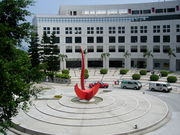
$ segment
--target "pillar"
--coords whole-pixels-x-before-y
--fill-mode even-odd
[[[150,71],[153,70],[153,59],[154,58],[150,57],[146,59],[146,69]]]
[[[170,63],[169,70],[174,72],[175,70],[176,72],[176,58],[172,56],[170,58]]]

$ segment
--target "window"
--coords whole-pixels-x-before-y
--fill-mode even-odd
[[[156,53],[160,53],[160,46],[157,45],[153,47],[153,52]]]
[[[75,46],[75,50],[76,54],[78,52],[80,52],[80,46]]]
[[[124,26],[120,26],[119,28],[118,26],[118,33],[121,34],[125,33],[125,27]]]
[[[114,27],[109,27],[109,34],[115,34],[116,32],[116,28]]]
[[[50,27],[43,27],[43,33],[50,34]]]
[[[160,33],[160,25],[154,25],[153,28],[153,32],[156,33]]]
[[[155,9],[156,13],[163,13],[164,11],[164,9],[156,9],[156,11]]]
[[[65,34],[72,34],[72,27],[65,27]]]
[[[141,43],[147,43],[147,36],[142,36],[140,37]]]
[[[176,46],[176,53],[180,53],[180,46]]]
[[[87,43],[94,43],[94,37],[87,37]]]
[[[94,46],[87,46],[87,51],[90,52],[94,52]]]
[[[138,41],[138,37],[136,36],[131,36],[131,43],[137,43]]]
[[[73,15],[77,15],[77,11],[73,11]]]
[[[121,43],[125,43],[125,36],[119,36],[118,38],[118,42]]]
[[[176,27],[176,32],[180,32],[180,24],[177,24]]]
[[[151,12],[151,10],[143,10],[143,14],[150,14]]]
[[[109,52],[115,52],[116,50],[115,51],[115,46],[109,46]]]
[[[103,34],[103,27],[96,27],[96,34]]]
[[[72,53],[72,46],[66,46],[66,53]]]
[[[118,46],[118,52],[125,52],[125,46]]]
[[[54,42],[55,43],[60,43],[60,37],[55,37]]]
[[[131,52],[137,52],[137,46],[131,46]]]
[[[156,43],[160,43],[160,36],[153,36],[153,42]]]
[[[163,25],[163,32],[165,33],[170,32],[170,25]]]
[[[53,33],[58,34],[60,34],[60,28],[58,27],[53,27]]]
[[[87,27],[87,34],[94,34],[94,27]]]
[[[147,50],[147,46],[140,46],[140,52],[146,52]]]
[[[81,34],[81,27],[75,27],[75,34]]]
[[[169,8],[168,7],[167,12],[175,12],[175,8]]]
[[[95,39],[97,39],[97,43],[103,43],[103,37],[101,36],[99,36]]]
[[[81,37],[75,37],[75,43],[81,43]]]
[[[163,46],[163,51],[164,53],[168,53],[168,52],[170,48],[170,46]]]
[[[169,35],[165,35],[164,37],[163,35],[163,42],[165,43],[169,43],[170,41],[170,36]]]
[[[72,37],[66,37],[66,43],[72,43]]]
[[[176,42],[178,42],[179,44],[180,40],[180,35],[176,35]]]
[[[109,39],[109,43],[115,43],[116,41],[115,36],[110,36]]]
[[[138,27],[136,26],[131,26],[131,33],[138,33]]]
[[[103,46],[97,46],[97,52],[103,52]]]
[[[147,33],[147,26],[140,26],[140,33]]]
[[[134,10],[133,9],[132,14],[139,14],[141,12],[138,10]]]

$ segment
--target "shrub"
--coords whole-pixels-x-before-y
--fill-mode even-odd
[[[177,81],[177,77],[175,76],[168,76],[167,78],[167,82],[171,83],[175,83]]]
[[[139,74],[133,74],[132,77],[133,80],[139,80],[141,77],[141,75]]]
[[[54,72],[48,72],[45,74],[53,80],[54,76]]]
[[[126,69],[121,69],[120,72],[120,74],[128,74],[126,73],[130,70]]]
[[[56,74],[55,76],[58,78],[66,79],[70,79],[72,77],[68,75],[70,74]]]
[[[154,74],[150,76],[150,81],[158,81],[159,80],[159,76],[155,74]]]
[[[85,73],[89,74],[88,73],[88,69],[85,69]]]
[[[62,99],[62,95],[55,95],[54,98],[60,99],[61,97]]]
[[[164,77],[168,76],[168,72],[163,70],[161,71],[160,72],[161,76]]]
[[[65,69],[63,71],[62,69],[62,74],[69,74],[69,70]]]
[[[109,69],[101,69],[100,72],[100,74],[107,74],[108,70]]]
[[[85,79],[88,79],[89,78],[89,74],[87,73],[85,73],[84,76]]]
[[[141,70],[139,71],[140,75],[146,75],[147,74],[147,70]]]

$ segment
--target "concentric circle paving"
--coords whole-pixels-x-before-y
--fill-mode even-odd
[[[167,117],[169,112],[166,103],[157,98],[153,96],[142,94],[141,92],[127,91],[128,92],[121,91],[113,92],[105,93],[96,95],[104,100],[96,103],[86,104],[81,104],[76,102],[72,102],[72,99],[76,97],[73,92],[71,96],[64,96],[59,100],[35,100],[32,107],[30,108],[29,112],[25,112],[21,111],[17,117],[13,119],[13,122],[19,125],[17,128],[31,134],[44,134],[63,135],[61,134],[70,135],[90,135],[95,134],[101,135],[112,134],[135,133],[140,131],[144,132],[146,128],[146,130],[150,127],[157,126],[158,123],[163,121]]]

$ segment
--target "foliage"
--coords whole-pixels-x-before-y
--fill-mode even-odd
[[[85,69],[85,73],[89,74],[87,73],[89,73],[88,69]]]
[[[45,32],[43,36],[41,43],[45,45],[42,45],[43,50],[42,48],[42,51],[43,53],[40,54],[43,55],[43,63],[46,63],[47,67],[47,70],[50,71],[54,72],[59,70],[59,49],[57,45],[56,44],[56,37],[54,31],[49,38],[46,34]]]
[[[108,70],[109,69],[101,69],[100,72],[100,74],[107,74]]]
[[[54,98],[60,99],[61,97],[62,99],[62,95],[55,95]]]
[[[140,75],[146,75],[147,74],[147,70],[141,70],[139,71]]]
[[[128,74],[126,73],[130,70],[126,69],[121,69],[120,72],[120,74]]]
[[[131,54],[131,53],[128,52],[128,49],[124,54],[123,56],[126,58],[127,58],[132,55]]]
[[[133,80],[139,80],[141,77],[141,75],[139,74],[133,74],[132,77]]]
[[[168,51],[168,56],[171,57],[171,56],[176,57],[175,52],[174,54],[175,50],[176,49],[173,49],[169,48]]]
[[[85,73],[84,76],[85,79],[88,79],[89,78],[89,74],[87,73]]]
[[[150,76],[150,81],[158,81],[159,80],[159,76],[155,74],[154,74]]]
[[[164,77],[168,76],[168,71],[163,70],[161,71],[160,72],[161,76]]]
[[[171,83],[175,83],[177,81],[177,77],[175,76],[168,76],[167,78],[167,82]]]
[[[40,62],[39,50],[40,44],[38,43],[39,41],[38,34],[36,33],[32,33],[31,35],[31,39],[29,49],[28,51],[31,59],[32,66],[34,67],[39,66]]]
[[[101,56],[101,58],[108,57],[110,56],[110,53],[102,53]]]
[[[68,74],[56,74],[55,77],[65,79],[70,79],[72,77]]]
[[[53,80],[55,73],[53,72],[46,72],[46,75],[52,79],[50,80]]]
[[[65,69],[61,71],[63,72],[61,73],[65,74],[69,74],[69,70]]]
[[[28,102],[31,96],[36,96],[37,92],[40,92],[37,88],[32,86],[35,82],[39,82],[43,76],[39,70],[39,67],[32,67],[30,58],[27,53],[17,48],[22,46],[22,41],[28,41],[31,31],[32,25],[28,22],[27,22],[25,17],[31,15],[27,8],[34,3],[30,0],[1,0],[0,3],[0,88],[1,92],[0,97],[0,107],[1,111],[0,118],[0,132],[5,133],[5,129],[12,125],[11,122],[11,117],[17,115],[20,108],[27,109]]]
[[[146,52],[143,53],[143,57],[148,57],[146,58],[153,57],[154,57],[152,51],[153,50],[148,50],[147,48]]]

